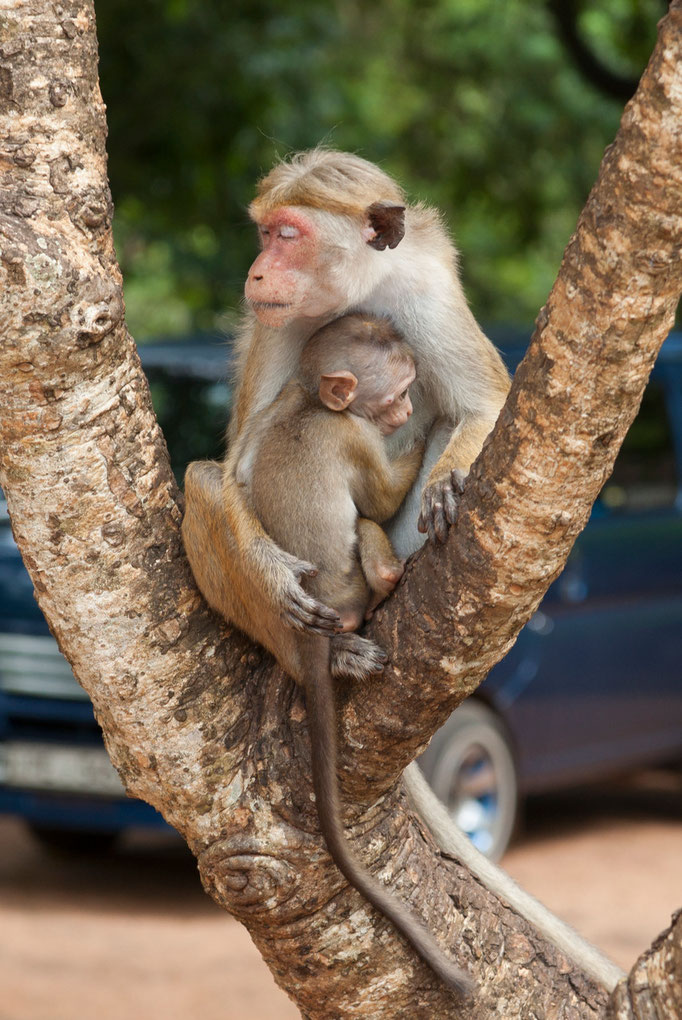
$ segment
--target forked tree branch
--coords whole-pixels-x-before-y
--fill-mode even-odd
[[[94,14],[90,0],[4,0],[0,43],[2,339],[0,343],[0,471],[17,539],[46,617],[94,704],[113,759],[131,792],[153,803],[183,833],[197,855],[206,887],[247,926],[277,978],[308,1016],[439,1017],[465,1015],[414,956],[344,883],[323,848],[311,795],[306,717],[301,697],[265,655],[217,620],[202,603],[189,573],[179,537],[181,505],[133,344],[125,329],[120,276],[113,251],[104,148],[104,111],[97,83]],[[343,719],[356,777],[346,782],[360,803],[390,787],[404,763],[508,646],[560,568],[634,413],[656,350],[671,321],[680,285],[680,7],[677,2],[569,250],[536,338],[493,438],[473,472],[460,519],[445,551],[426,550],[410,569],[406,584],[373,624],[373,634],[392,652],[392,670],[373,688],[349,694]],[[533,1016],[598,1017],[606,997],[521,920],[436,851],[394,790],[379,802],[347,819],[359,853],[397,887],[481,985],[471,1016],[498,1015],[501,1000],[508,1020]]]

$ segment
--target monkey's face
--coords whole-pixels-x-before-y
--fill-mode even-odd
[[[296,207],[280,207],[258,221],[262,250],[250,268],[245,287],[245,296],[259,320],[265,325],[279,327],[296,318],[318,318],[333,314],[344,305],[344,296],[335,284],[329,265],[330,245],[323,241],[319,224],[313,214]]]
[[[364,397],[362,390],[362,381],[358,386],[355,402],[351,406],[351,410],[373,422],[384,436],[388,436],[407,423],[413,412],[409,389],[415,378],[415,366],[411,363],[407,365],[401,365],[399,372],[393,373],[388,386],[383,387],[379,393],[375,389],[371,396]]]

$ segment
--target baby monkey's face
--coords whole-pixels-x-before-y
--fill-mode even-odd
[[[334,350],[334,359],[328,369],[324,367],[319,377],[318,396],[322,404],[332,411],[341,412],[345,411],[372,422],[384,436],[389,436],[407,422],[413,411],[409,390],[416,377],[414,361],[404,346],[400,351],[395,343],[391,349],[377,345],[356,345],[354,349],[342,348],[340,358],[338,350]],[[305,369],[306,352],[304,350],[303,363]]]
[[[350,405],[351,411],[373,422],[385,437],[390,435],[407,422],[413,410],[409,392],[409,388],[416,376],[414,364],[410,362],[398,365],[395,371],[379,385],[376,379],[365,388],[362,379],[359,380],[355,399]]]

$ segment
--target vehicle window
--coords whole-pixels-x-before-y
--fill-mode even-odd
[[[157,369],[147,371],[152,399],[157,416],[168,445],[173,469],[177,479],[181,483],[188,463],[193,460],[223,458],[225,447],[224,438],[230,411],[230,392],[227,384],[172,375]]]
[[[613,473],[603,488],[600,496],[602,503],[610,509],[625,511],[649,510],[673,505],[676,497],[676,468],[671,427],[667,411],[663,386],[657,381],[651,381],[646,389],[640,410],[627,435],[615,464]]]

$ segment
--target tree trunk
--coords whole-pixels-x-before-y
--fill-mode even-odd
[[[413,906],[480,986],[474,1005],[464,1010],[380,917],[345,883],[324,850],[312,798],[305,710],[301,695],[265,653],[216,619],[197,595],[180,542],[181,504],[132,340],[124,327],[121,282],[110,233],[111,203],[106,181],[104,109],[97,84],[94,14],[90,0],[3,0],[0,70],[2,208],[0,212],[3,330],[0,352],[0,469],[16,536],[49,624],[96,708],[109,751],[130,793],[151,802],[188,839],[210,895],[246,924],[274,975],[307,1017],[594,1017],[606,1016],[606,995],[453,861],[442,856],[408,809],[398,781],[402,768],[509,647],[562,567],[636,411],[656,353],[673,320],[682,275],[679,242],[682,219],[682,0],[673,3],[649,67],[600,172],[502,416],[468,483],[459,520],[444,549],[427,549],[415,558],[398,593],[372,622],[372,634],[392,656],[384,677],[365,690],[345,689],[341,701],[348,832],[359,856]],[[608,1017],[679,1017],[668,976],[681,967],[672,936],[652,948],[653,957],[618,989]]]

